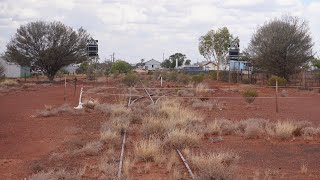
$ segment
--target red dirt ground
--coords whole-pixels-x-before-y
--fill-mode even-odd
[[[84,157],[80,159],[67,160],[56,163],[46,161],[53,152],[63,152],[69,148],[68,143],[79,136],[84,143],[98,138],[101,124],[106,118],[100,113],[90,110],[80,115],[67,115],[45,118],[33,117],[37,109],[43,109],[44,105],[50,105],[59,106],[64,103],[63,98],[64,94],[62,85],[55,84],[50,86],[36,85],[33,91],[27,91],[19,90],[8,94],[0,95],[0,179],[23,179],[31,175],[36,167],[35,163],[40,162],[38,166],[59,167],[79,167],[79,163],[95,163],[98,159],[94,157]],[[269,173],[271,177],[277,179],[281,178],[288,179],[320,179],[319,163],[320,155],[320,139],[309,141],[299,139],[292,141],[277,141],[261,139],[247,140],[241,137],[225,136],[223,142],[211,143],[205,138],[198,150],[218,150],[231,149],[241,154],[239,174],[251,178],[256,174]],[[218,118],[225,118],[233,120],[240,120],[250,118],[262,118],[272,120],[308,120],[319,126],[320,108],[320,94],[288,89],[289,97],[305,97],[303,98],[279,98],[279,113],[275,113],[275,99],[258,99],[249,107],[237,91],[217,90],[212,96],[225,96],[240,97],[236,99],[217,99],[225,103],[225,107],[222,111],[215,109],[211,111],[205,110],[200,110],[205,114],[208,121]],[[133,179],[168,179],[168,175],[163,168],[153,166],[148,174],[140,173],[135,171]],[[79,92],[75,98],[73,94],[73,88],[69,87],[67,91],[67,103],[76,106]],[[273,89],[263,88],[258,88],[259,95],[273,97]],[[135,140],[135,136],[130,137],[131,131],[128,137],[128,148],[126,153],[132,149],[132,145]],[[301,165],[305,163],[309,169],[306,175],[299,173]],[[72,127],[80,128],[82,133],[76,134],[66,131]],[[114,102],[114,97],[105,97],[104,101]],[[210,84],[211,87],[218,87],[222,84]]]

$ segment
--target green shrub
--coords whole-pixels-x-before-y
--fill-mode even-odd
[[[126,73],[131,72],[132,68],[130,64],[125,61],[119,60],[116,61],[116,62],[112,64],[111,71],[113,73]]]
[[[273,77],[269,78],[268,83],[269,86],[274,86],[276,85],[276,81],[278,81],[278,86],[285,86],[287,82],[288,81],[284,78],[276,76],[271,76]]]
[[[242,94],[242,95],[247,103],[251,104],[255,99],[257,96],[258,98],[258,94],[256,90],[252,89],[247,89],[249,90],[245,90]]]
[[[5,70],[4,65],[3,67],[0,63],[0,79],[4,74]]]
[[[129,74],[126,74],[122,81],[123,83],[130,87],[134,86],[139,80],[138,76],[136,74],[132,73],[127,73]]]
[[[213,70],[210,70],[208,73],[208,74],[212,80],[216,80],[217,78],[217,71]]]
[[[202,74],[194,75],[192,77],[192,82],[196,84],[198,84],[202,82],[203,82],[204,78],[204,74],[200,73]]]

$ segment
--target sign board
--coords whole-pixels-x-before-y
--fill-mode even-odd
[[[98,55],[98,40],[96,40],[90,39],[92,40],[87,40],[87,55],[90,57],[97,57]]]

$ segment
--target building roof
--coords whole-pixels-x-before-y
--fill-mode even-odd
[[[151,61],[154,61],[160,64],[162,63],[153,59],[150,60],[143,63],[145,63],[145,64]]]

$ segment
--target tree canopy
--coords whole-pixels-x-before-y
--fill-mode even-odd
[[[280,19],[274,19],[268,22],[267,22],[254,33],[249,44],[247,51],[254,66],[256,68],[266,71],[270,73],[284,78],[289,80],[289,76],[295,73],[302,67],[311,60],[313,56],[312,51],[313,44],[310,31],[308,26],[306,22],[301,20],[296,17],[289,16],[285,16]]]
[[[132,68],[130,64],[125,61],[121,60],[117,60],[116,62],[112,64],[111,71],[113,73],[126,73],[131,72]]]
[[[163,62],[161,64],[162,67],[167,68],[175,68],[176,66],[176,60],[178,60],[178,66],[182,66],[186,59],[188,59],[185,57],[187,56],[181,53],[176,53],[174,54],[170,56],[169,55],[169,59],[167,59]],[[190,60],[188,61],[191,61],[187,63],[189,63],[192,61]]]
[[[41,69],[47,77],[52,80],[57,72],[63,67],[73,63],[80,63],[87,60],[86,45],[89,35],[85,30],[81,28],[76,31],[60,22],[51,22],[38,21],[34,22],[31,22],[25,25],[20,26],[14,36],[8,44],[4,57],[7,61],[16,63],[23,66],[30,66],[34,69]]]
[[[217,31],[213,30],[208,31],[205,35],[200,37],[199,42],[199,51],[202,56],[208,61],[213,63],[217,68],[217,81],[219,78],[219,69],[221,64],[225,63],[226,57],[230,43],[230,42],[235,40],[239,41],[238,37],[234,39],[232,35],[230,33],[227,27],[222,27],[224,28],[219,28]]]

